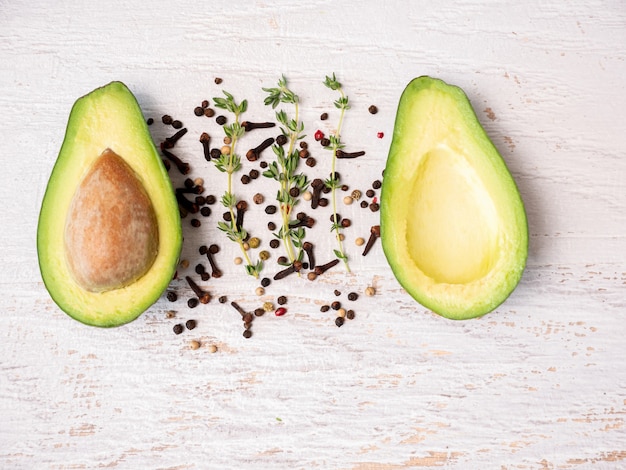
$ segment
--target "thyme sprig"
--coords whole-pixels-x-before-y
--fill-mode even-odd
[[[347,271],[350,272],[350,268],[348,262],[348,258],[344,250],[341,233],[343,228],[340,224],[336,223],[337,219],[336,189],[341,186],[335,170],[338,150],[345,147],[341,140],[341,130],[343,123],[346,110],[350,109],[349,99],[345,94],[341,84],[333,72],[332,76],[326,76],[323,83],[328,88],[334,91],[338,91],[340,96],[334,102],[335,107],[340,110],[340,114],[335,134],[329,136],[329,144],[325,149],[332,151],[332,160],[330,178],[325,181],[325,185],[331,189],[331,195],[333,215],[331,220],[334,221],[331,227],[331,232],[335,232],[338,248],[333,250],[335,255],[338,258],[343,261]]]
[[[227,154],[223,153],[215,161],[215,166],[219,171],[227,174],[227,189],[221,199],[221,203],[230,213],[230,222],[218,221],[218,228],[225,233],[228,239],[238,244],[241,250],[246,263],[245,267],[247,274],[258,278],[263,266],[262,260],[253,263],[244,246],[244,242],[248,237],[248,232],[242,227],[237,227],[235,209],[238,201],[233,191],[233,174],[242,169],[241,158],[236,152],[237,141],[242,137],[245,131],[240,122],[240,117],[247,109],[247,100],[243,100],[238,104],[231,93],[223,91],[224,97],[213,97],[215,108],[227,110],[235,116],[234,123],[223,126],[224,134],[231,139],[230,150]]]
[[[281,228],[273,235],[283,241],[288,258],[291,263],[302,260],[304,253],[302,247],[305,236],[303,227],[295,228],[290,227],[292,211],[299,202],[299,196],[308,188],[309,182],[306,176],[302,173],[296,173],[300,159],[299,153],[296,144],[305,137],[304,133],[304,124],[299,118],[299,97],[288,87],[286,77],[282,75],[276,88],[262,88],[268,95],[264,101],[265,105],[271,106],[274,110],[281,104],[292,104],[294,108],[294,117],[292,118],[282,109],[276,111],[276,118],[281,127],[281,132],[288,140],[289,144],[287,150],[279,144],[275,144],[271,147],[277,159],[268,165],[268,169],[263,172],[264,176],[275,180],[279,183],[279,187],[276,198],[279,203],[281,218]],[[296,191],[290,192],[295,187]]]

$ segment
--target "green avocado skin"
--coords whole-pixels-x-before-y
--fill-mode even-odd
[[[158,300],[174,276],[182,245],[182,232],[180,215],[171,182],[147,126],[145,118],[135,97],[123,82],[114,81],[79,98],[74,104],[70,113],[62,146],[50,176],[40,209],[37,231],[37,247],[39,266],[44,284],[56,305],[72,318],[87,325],[102,327],[115,327],[131,322]],[[106,148],[113,148],[138,175],[157,214],[159,245],[155,261],[146,273],[130,285],[100,293],[87,292],[76,283],[69,272],[64,243],[64,231],[71,201],[89,167]]]
[[[455,320],[463,320],[482,316],[492,311],[504,302],[518,285],[525,267],[528,253],[528,226],[524,206],[518,189],[503,159],[481,125],[469,100],[461,88],[428,76],[422,76],[412,80],[405,89],[399,102],[381,193],[381,239],[384,252],[393,273],[402,286],[415,300],[428,309],[444,317]],[[490,209],[497,214],[484,216],[497,228],[484,229],[490,234],[478,238],[487,241],[483,247],[494,261],[472,279],[465,282],[455,282],[446,278],[445,263],[440,276],[429,275],[422,268],[421,261],[425,259],[432,265],[437,266],[436,257],[447,252],[431,248],[440,245],[436,243],[437,235],[428,236],[411,227],[420,226],[432,227],[438,233],[437,221],[448,227],[447,209],[455,204],[465,204],[461,197],[432,211],[415,209],[428,197],[415,183],[426,187],[430,180],[428,170],[438,164],[437,189],[446,185],[441,176],[445,163],[437,159],[438,149],[448,149],[459,149],[464,158],[450,157],[471,169],[485,187],[481,194],[489,194],[492,203],[485,203],[478,197],[475,206],[487,213]],[[432,247],[427,243],[417,246],[415,239],[432,241]],[[413,236],[411,230],[418,231],[421,237]],[[454,173],[456,165],[450,165],[449,172]],[[427,201],[436,205],[437,199]],[[458,262],[464,263],[462,253]]]

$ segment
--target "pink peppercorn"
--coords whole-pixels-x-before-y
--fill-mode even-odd
[[[384,133],[382,132],[378,132],[377,135],[378,138],[381,139],[384,137]]]
[[[323,137],[324,139],[324,134],[321,130],[317,130],[314,135],[314,137],[316,141],[320,141]]]
[[[287,311],[286,308],[282,307],[280,307],[275,311],[275,315],[277,316],[281,316],[285,315]]]

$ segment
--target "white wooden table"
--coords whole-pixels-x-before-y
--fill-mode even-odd
[[[401,468],[610,469],[626,467],[626,324],[626,8],[622,2],[487,1],[427,2],[328,1],[240,2],[49,2],[0,2],[1,211],[0,332],[0,469],[155,468],[319,468],[392,470]],[[173,131],[159,123],[165,112],[183,121],[189,132],[176,148],[214,195],[222,194],[226,181],[203,157],[198,135],[205,130],[218,136],[215,121],[194,116],[193,107],[225,90],[249,101],[250,120],[272,119],[261,88],[273,86],[282,73],[301,96],[303,116],[317,165],[309,174],[326,175],[330,158],[311,138],[317,128],[327,133],[336,125],[335,95],[321,85],[324,76],[335,71],[352,102],[342,136],[351,149],[365,149],[367,156],[337,168],[353,188],[367,189],[384,167],[399,95],[412,77],[430,74],[465,88],[485,128],[509,165],[526,205],[530,229],[528,269],[515,293],[495,312],[473,321],[453,322],[426,311],[398,286],[378,244],[365,259],[352,241],[367,234],[379,215],[353,205],[340,211],[354,221],[345,234],[354,274],[338,269],[314,283],[295,278],[270,286],[264,299],[289,296],[287,316],[267,315],[254,321],[254,337],[245,340],[236,311],[215,301],[191,311],[184,304],[190,293],[181,280],[171,283],[182,299],[173,304],[163,298],[134,323],[111,330],[88,327],[71,320],[54,305],[40,280],[35,243],[37,218],[46,183],[62,141],[69,111],[76,98],[112,80],[123,80],[137,96],[158,142]],[[214,214],[194,231],[186,219],[183,258],[197,263],[200,243],[219,242],[223,278],[205,283],[212,292],[251,308],[259,303],[253,281],[231,262],[238,253],[216,228],[220,212],[216,205]],[[319,306],[334,299],[333,290],[362,292],[367,285],[375,285],[378,295],[355,302],[356,318],[337,329],[332,312],[320,313]],[[332,258],[327,209],[313,214],[319,222],[310,233],[321,260]],[[263,178],[237,190],[248,197],[259,190],[271,199],[276,187]],[[267,217],[258,209],[249,226],[268,243]],[[176,337],[174,323],[196,318],[199,327]],[[246,147],[257,143],[260,134],[246,136]],[[276,250],[266,272],[275,273]],[[188,347],[194,338],[203,344],[197,351]],[[372,103],[380,109],[375,116],[366,111]],[[177,310],[177,319],[165,318],[169,309]],[[328,122],[318,119],[323,111],[331,113]]]

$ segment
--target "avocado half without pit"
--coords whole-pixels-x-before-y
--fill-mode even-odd
[[[134,320],[160,297],[174,275],[182,244],[180,214],[169,177],[152,139],[137,101],[127,87],[119,82],[113,82],[77,100],[71,111],[63,144],[49,180],[42,204],[38,226],[37,245],[41,274],[46,287],[56,304],[70,316],[86,324],[104,327],[118,326]]]
[[[440,80],[424,76],[412,80],[402,94],[397,113],[392,141],[385,170],[381,199],[381,236],[384,252],[397,279],[409,294],[425,307],[449,319],[466,319],[480,316],[492,311],[508,297],[520,281],[527,257],[528,235],[527,221],[522,199],[504,161],[480,124],[464,91]]]

